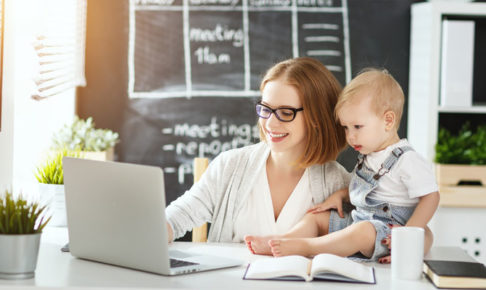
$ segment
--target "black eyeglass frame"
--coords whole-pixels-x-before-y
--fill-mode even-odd
[[[297,112],[303,111],[304,109],[303,107],[299,108],[285,107],[281,107],[274,109],[258,101],[255,105],[256,112],[259,117],[265,119],[269,119],[272,114],[274,114],[279,121],[286,122],[292,122],[295,118],[297,116]],[[283,109],[293,111],[293,117],[289,120],[285,120],[281,118],[277,112],[278,111]],[[260,115],[258,110],[258,106],[261,106],[266,108],[270,110],[271,112],[267,117]]]

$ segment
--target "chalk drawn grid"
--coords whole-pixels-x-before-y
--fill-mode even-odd
[[[256,14],[261,13],[285,20],[284,25],[274,24],[280,30],[267,33],[270,42],[273,34],[289,35],[288,47],[279,48],[290,53],[279,58],[309,56],[321,60],[328,67],[344,85],[351,79],[351,67],[348,14],[346,0],[342,0],[339,7],[303,7],[293,0],[290,5],[283,7],[256,7],[247,5],[249,0],[243,0],[240,6],[207,5],[203,6],[190,5],[188,0],[183,0],[179,6],[158,5],[142,3],[151,1],[130,1],[129,50],[129,98],[230,97],[254,97],[259,95],[258,84],[266,59],[251,58],[258,53],[264,55],[269,52],[259,52],[255,49],[251,50],[252,38],[251,27],[257,27],[258,23],[253,23]],[[224,47],[212,43],[200,45],[194,36],[197,29],[204,30],[195,26],[202,21],[207,23],[206,31],[232,33],[233,38],[224,40]],[[236,29],[234,21],[238,14],[242,17],[236,23],[241,23],[241,29]],[[241,44],[236,35],[242,31]],[[235,62],[231,63],[231,57],[236,58]],[[175,0],[164,1],[173,4]],[[260,71],[254,71],[257,66]]]

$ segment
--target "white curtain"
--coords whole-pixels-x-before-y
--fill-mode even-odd
[[[39,10],[37,14],[39,18],[37,22],[39,26],[35,28],[36,32],[33,42],[33,46],[37,56],[38,63],[38,67],[33,78],[35,85],[35,90],[32,94],[32,98],[40,100],[52,96],[59,94],[74,87],[86,85],[85,70],[86,11],[87,0],[39,0],[38,4]]]

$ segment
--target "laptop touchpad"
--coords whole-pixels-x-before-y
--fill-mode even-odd
[[[169,250],[169,257],[177,259],[182,259],[190,257],[192,257],[196,254],[177,250]]]

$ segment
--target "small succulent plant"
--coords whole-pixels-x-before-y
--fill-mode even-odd
[[[62,160],[64,156],[77,158],[82,157],[82,153],[79,150],[75,151],[71,151],[65,148],[49,155],[44,164],[38,167],[36,171],[35,176],[39,183],[52,184],[64,184]]]
[[[47,206],[42,206],[36,202],[29,202],[20,195],[16,198],[8,191],[6,191],[0,198],[0,234],[12,235],[41,233],[43,229],[50,220],[45,214],[47,210]]]

